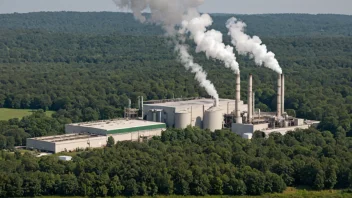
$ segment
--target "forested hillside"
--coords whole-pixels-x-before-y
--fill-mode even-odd
[[[53,13],[49,12],[39,12],[41,13],[17,14],[6,14],[0,15],[0,28],[23,29],[43,29],[54,32],[94,34],[108,34],[115,33],[129,35],[159,35],[163,34],[161,28],[151,24],[141,25],[138,21],[134,20],[132,14],[122,13],[112,13],[108,12],[94,13],[60,12]],[[228,18],[234,16],[245,21],[248,25],[248,33],[269,37],[278,36],[316,36],[320,35],[331,36],[352,36],[352,16],[342,15],[322,14],[318,15],[298,14],[277,14],[249,15],[213,14],[215,28],[223,32],[227,31],[224,25]]]
[[[158,99],[176,97],[207,96],[206,92],[198,86],[192,74],[186,71],[178,61],[171,45],[168,44],[168,39],[161,36],[147,36],[113,35],[106,36],[92,35],[80,35],[29,30],[3,30],[0,34],[0,59],[2,71],[0,75],[0,107],[60,110],[56,116],[63,116],[75,122],[99,119],[106,119],[122,115],[122,110],[127,104],[127,98],[131,98],[135,104],[137,96],[142,95],[147,99]],[[340,122],[348,133],[350,128],[352,105],[352,37],[293,37],[281,37],[279,38],[263,38],[269,49],[275,52],[287,77],[286,99],[285,104],[287,108],[296,110],[297,115],[304,118],[321,120],[326,118],[332,120],[334,124],[330,130],[336,131]],[[245,88],[248,73],[254,73],[254,88],[257,98],[257,107],[265,111],[275,110],[276,86],[276,74],[268,69],[256,67],[248,58],[240,56],[239,60],[241,67],[243,84]],[[223,98],[234,98],[234,75],[225,68],[221,63],[206,59],[204,54],[196,54],[196,61],[203,65]],[[247,97],[246,89],[242,89],[243,100]]]
[[[185,130],[168,130],[160,137],[145,143],[136,143],[124,142],[112,147],[79,153],[71,162],[59,161],[57,156],[37,158],[25,153],[22,157],[20,153],[10,154],[1,151],[0,162],[0,197],[30,197],[42,195],[85,196],[91,197],[147,195],[208,195],[260,195],[264,193],[282,192],[288,186],[309,186],[314,190],[329,189],[344,189],[352,186],[352,157],[351,152],[352,140],[341,137],[334,138],[330,132],[320,132],[313,129],[298,131],[283,136],[279,134],[271,134],[268,139],[261,138],[259,134],[251,141],[245,140],[235,134],[228,131],[220,131],[213,133],[193,128],[189,128]]]

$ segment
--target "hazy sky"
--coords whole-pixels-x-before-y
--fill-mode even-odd
[[[199,9],[205,12],[228,13],[248,14],[257,13],[323,13],[346,14],[352,14],[352,0],[240,0],[205,0],[205,4]],[[0,13],[26,12],[49,11],[118,11],[111,0],[0,0]]]

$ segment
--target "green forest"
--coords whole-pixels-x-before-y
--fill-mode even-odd
[[[197,129],[188,129],[181,131],[170,129],[161,136],[147,143],[119,143],[116,147],[79,153],[72,162],[58,162],[55,157],[36,158],[30,155],[11,154],[4,150],[13,151],[15,146],[25,146],[26,138],[60,134],[64,133],[64,124],[68,123],[121,117],[130,97],[136,107],[137,97],[142,95],[147,100],[177,97],[209,97],[194,79],[194,75],[184,69],[178,60],[169,38],[165,37],[161,29],[153,24],[138,24],[129,13],[107,13],[43,12],[26,14],[0,14],[0,108],[37,110],[32,115],[0,122],[0,147],[1,151],[0,168],[0,197],[11,197],[45,195],[65,195],[94,196],[175,194],[180,195],[259,195],[264,193],[281,192],[288,186],[308,186],[314,189],[348,189],[352,183],[351,151],[352,143],[352,16],[340,15],[275,14],[269,15],[234,15],[248,24],[248,33],[260,36],[270,51],[274,51],[286,77],[286,95],[285,106],[289,112],[302,118],[322,121],[317,130],[311,129],[281,136],[274,134],[268,139],[257,137],[250,142],[226,131],[220,131],[214,134]],[[252,72],[257,107],[264,111],[276,111],[277,74],[269,69],[257,66],[248,57],[238,56],[241,71],[242,99],[247,100],[247,77]],[[204,54],[194,54],[195,61],[202,65],[222,98],[235,98],[235,76],[218,61],[208,60]],[[213,27],[223,32],[225,43],[230,44],[225,27],[225,21],[233,15],[215,14]],[[52,117],[46,116],[45,111],[55,111]],[[193,50],[192,42],[187,42]]]
[[[26,154],[1,152],[0,169],[0,197],[12,197],[48,195],[102,197],[109,196],[164,195],[261,195],[265,193],[281,193],[289,186],[308,186],[315,190],[330,189],[344,189],[352,187],[352,138],[334,137],[332,133],[326,131],[322,132],[312,129],[290,132],[284,136],[274,133],[268,138],[263,138],[261,134],[257,133],[251,142],[229,131],[218,131],[214,133],[194,128],[188,128],[184,130],[170,129],[163,133],[161,137],[156,137],[148,142],[143,143],[133,142],[124,142],[101,149],[81,152],[74,156],[72,162],[59,161],[57,156],[52,156],[36,158],[30,154]]]

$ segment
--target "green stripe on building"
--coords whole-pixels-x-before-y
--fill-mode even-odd
[[[157,124],[159,125],[154,125],[138,127],[133,127],[124,129],[120,129],[107,131],[107,134],[116,134],[131,133],[141,131],[151,130],[158,129],[166,128],[166,124]]]

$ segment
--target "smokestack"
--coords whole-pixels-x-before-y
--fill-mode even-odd
[[[235,107],[236,123],[242,123],[242,119],[240,113],[239,105],[240,101],[240,75],[239,71],[237,75],[236,73],[236,102]]]
[[[281,91],[282,91],[281,86],[281,74],[279,74],[278,77],[278,83],[277,87],[278,85],[277,100],[277,116],[278,118],[282,116],[281,107],[282,109],[281,102],[281,98],[282,100],[281,95],[282,94]]]
[[[248,90],[248,121],[247,119],[248,123],[251,123],[252,122],[253,110],[252,112],[253,107],[252,92],[252,84],[253,86],[252,82],[253,84],[252,78],[252,74],[249,75]]]
[[[283,73],[281,76],[281,113],[282,115],[285,111],[285,78]]]

